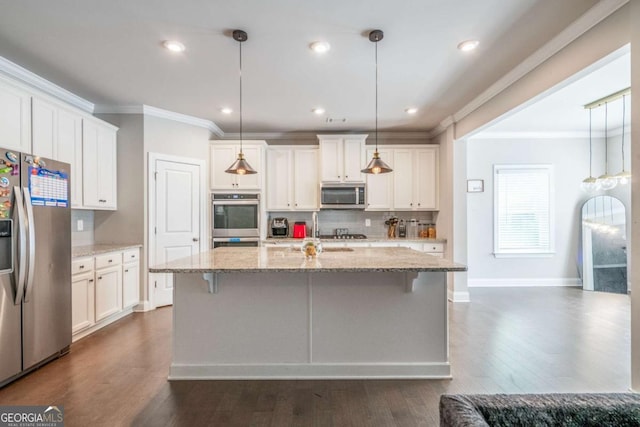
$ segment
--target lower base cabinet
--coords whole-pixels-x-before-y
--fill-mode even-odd
[[[117,252],[112,252],[91,257],[77,258],[72,261],[72,333],[78,337],[84,336],[114,321],[130,312],[133,306],[139,303],[140,270],[139,263],[139,248]]]

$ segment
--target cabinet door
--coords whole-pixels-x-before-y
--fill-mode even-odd
[[[140,270],[139,263],[134,263],[123,264],[122,289],[122,298],[123,310],[139,303],[139,276]]]
[[[292,154],[290,149],[272,149],[267,151],[267,163],[269,166],[267,170],[266,196],[267,200],[267,210],[287,210],[291,209],[291,193],[290,189],[292,185],[291,172]]]
[[[344,160],[343,164],[344,172],[344,182],[364,182],[364,175],[359,171],[366,167],[364,156],[364,139],[352,139],[346,138],[344,141]]]
[[[333,139],[320,139],[320,169],[321,181],[326,182],[342,182],[343,176],[343,167],[344,163],[343,158],[343,144],[342,139],[337,138]]]
[[[122,270],[120,266],[116,267],[96,270],[95,293],[95,320],[99,321],[111,315],[120,311],[122,306]]]
[[[94,300],[94,276],[93,271],[85,274],[80,274],[72,276],[72,334],[93,325],[95,323]]]
[[[57,160],[70,164],[71,205],[71,207],[78,207],[82,206],[82,117],[62,109],[58,111],[57,132]]]
[[[394,176],[394,208],[399,209],[410,210],[414,209],[413,194],[414,181],[413,166],[414,149],[394,149],[394,163],[395,167],[393,172]]]
[[[88,120],[83,120],[82,166],[83,206],[95,209],[115,210],[117,206],[116,197],[117,176],[116,167],[116,132],[110,128]]]
[[[366,174],[367,186],[367,210],[388,210],[393,208],[393,186],[395,170],[391,173],[381,174],[376,175],[372,174]],[[393,168],[393,151],[388,149],[381,149],[379,152],[381,157],[389,166]],[[374,149],[367,149],[367,160],[373,157]]]
[[[111,209],[115,210],[117,207],[117,147],[116,132],[108,128],[100,128],[98,135],[98,145],[97,149],[98,157],[97,167],[98,175],[98,207],[105,209]]]
[[[244,157],[251,167],[257,171],[257,174],[245,175],[235,175],[236,181],[236,188],[243,189],[254,189],[258,190],[261,189],[261,178],[264,173],[261,166],[262,147],[250,146],[243,145],[243,151]],[[235,157],[237,157],[237,151]],[[227,167],[231,165],[231,162]],[[238,147],[237,146],[239,152],[239,145]]]
[[[236,180],[234,175],[226,173],[225,170],[235,161],[237,154],[235,147],[228,145],[211,147],[210,158],[211,169],[210,174],[210,183],[212,189],[235,189]]]
[[[298,149],[294,151],[294,208],[298,210],[316,210],[319,206],[318,157],[318,149]]]
[[[4,83],[0,83],[0,146],[7,149],[29,153],[31,152],[31,98],[27,93],[13,87]]]
[[[433,148],[417,149],[415,155],[415,168],[414,177],[415,190],[414,208],[417,201],[417,208],[423,210],[434,210],[438,208],[438,151],[434,146]]]
[[[37,156],[58,160],[55,150],[57,135],[57,107],[40,99],[32,98],[32,153]]]

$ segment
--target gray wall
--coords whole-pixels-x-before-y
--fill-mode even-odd
[[[468,193],[467,198],[467,212],[469,285],[487,284],[481,280],[496,279],[553,279],[559,283],[575,281],[579,278],[577,266],[577,252],[580,228],[580,213],[582,204],[589,196],[581,190],[580,183],[588,174],[589,155],[588,150],[588,140],[580,139],[492,140],[470,139],[467,145],[467,175],[469,179],[484,179],[485,191],[481,193]],[[494,258],[493,253],[494,230],[493,217],[494,206],[493,187],[493,164],[550,164],[554,165],[555,243],[555,253],[552,257],[538,258]],[[594,165],[600,164],[603,168],[602,156],[603,150],[602,140],[594,144]],[[594,174],[599,174],[601,168],[595,167]]]

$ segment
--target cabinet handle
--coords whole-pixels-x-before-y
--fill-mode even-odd
[[[345,178],[349,178],[348,174],[347,176],[346,174]]]
[[[102,279],[101,275],[99,278],[98,276],[98,280],[102,280]]]
[[[199,240],[199,238],[193,238],[192,241],[194,242],[198,242]]]
[[[111,263],[114,261],[111,259],[109,259],[108,262]]]
[[[290,205],[290,203],[287,203],[288,208]]]
[[[126,273],[130,272],[129,271],[128,269],[123,271]]]
[[[104,199],[100,199],[99,202],[101,203],[105,203],[108,202]]]
[[[91,279],[87,282],[92,283],[95,281],[92,279]]]
[[[413,206],[413,203],[410,203],[410,206]]]
[[[80,265],[79,268],[79,269],[83,269],[86,267],[84,265]]]
[[[135,255],[131,255],[131,258],[135,258]]]
[[[296,206],[298,206],[297,202],[295,205]]]
[[[418,206],[421,206],[421,203],[418,203]]]
[[[339,176],[338,174],[338,178],[341,178],[340,174]]]

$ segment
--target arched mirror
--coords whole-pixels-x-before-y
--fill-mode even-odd
[[[597,196],[586,201],[582,208],[582,245],[583,289],[587,290],[618,293],[627,293],[626,218],[625,207],[619,199],[609,196]]]

